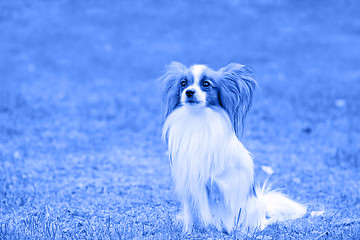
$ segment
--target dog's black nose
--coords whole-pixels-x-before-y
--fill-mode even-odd
[[[187,98],[188,97],[192,97],[194,95],[195,91],[193,90],[187,90],[186,93]]]

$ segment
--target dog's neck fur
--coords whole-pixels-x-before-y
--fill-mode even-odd
[[[204,182],[210,179],[224,171],[225,163],[229,158],[233,158],[231,149],[235,143],[242,146],[238,149],[244,149],[241,143],[238,140],[234,132],[229,118],[224,110],[218,107],[201,107],[184,105],[178,108],[171,113],[165,122],[163,130],[163,137],[167,137],[170,158],[172,162],[171,166],[173,175],[179,186],[189,184],[190,183],[194,185],[188,187],[194,191],[198,191],[200,185],[206,184]],[[252,165],[250,166],[242,166],[252,172]],[[239,165],[243,164],[239,161]]]

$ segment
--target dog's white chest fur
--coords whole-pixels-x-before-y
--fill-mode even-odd
[[[178,181],[184,181],[184,184],[189,183],[186,179],[190,180],[193,183],[209,178],[213,170],[219,170],[219,161],[221,161],[221,155],[225,150],[219,151],[219,142],[222,142],[221,148],[228,146],[229,136],[231,133],[231,123],[225,119],[218,113],[208,108],[200,107],[181,107],[172,113],[167,121],[168,125],[168,137],[169,149],[172,161],[172,170],[174,175],[180,175],[184,176]]]
[[[216,186],[222,193],[226,193],[227,199],[221,199],[234,205],[228,207],[233,208],[240,208],[246,203],[246,199],[253,177],[253,164],[250,155],[237,138],[232,128],[231,122],[224,110],[217,108],[182,106],[171,113],[168,117],[164,125],[163,136],[167,138],[170,157],[172,174],[174,179],[177,193],[181,198],[186,198],[194,212],[202,218],[206,223],[219,224],[213,222],[213,216],[218,211],[216,206],[212,207],[209,198],[209,186],[214,182]],[[234,184],[239,185],[237,191],[234,191],[228,187]],[[232,221],[234,221],[235,216],[234,214]],[[233,197],[237,201],[232,201]],[[229,184],[230,179],[233,183]],[[224,201],[223,204],[227,205]]]

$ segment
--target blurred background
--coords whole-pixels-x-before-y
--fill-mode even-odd
[[[187,65],[199,63],[218,69],[232,62],[245,64],[254,70],[259,85],[252,108],[248,116],[242,141],[254,155],[256,168],[260,181],[268,177],[270,167],[277,179],[275,187],[284,188],[286,193],[309,206],[309,216],[287,231],[295,236],[310,237],[322,236],[345,237],[356,236],[360,222],[360,147],[359,126],[360,92],[360,2],[354,0],[306,1],[267,0],[187,1],[144,0],[136,1],[72,1],[66,0],[52,1],[2,0],[0,4],[0,237],[9,238],[42,237],[40,238],[114,236],[162,238],[168,233],[181,235],[181,227],[172,222],[180,206],[173,193],[165,146],[160,141],[162,119],[160,93],[155,81],[163,72],[164,66],[172,61],[179,61]],[[215,231],[206,233],[196,232],[201,237],[222,237]],[[279,226],[258,234],[273,234],[285,230]]]

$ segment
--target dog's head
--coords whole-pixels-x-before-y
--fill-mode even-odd
[[[256,84],[254,76],[250,70],[241,64],[232,63],[225,67],[217,71],[211,69],[204,65],[194,65],[189,68],[178,62],[173,62],[167,66],[165,74],[160,79],[163,86],[163,100],[165,108],[165,118],[176,108],[186,105],[196,107],[213,107],[215,106],[223,108],[227,113],[234,127],[235,132],[237,135],[242,127],[243,120],[247,113],[251,105],[253,93]]]

